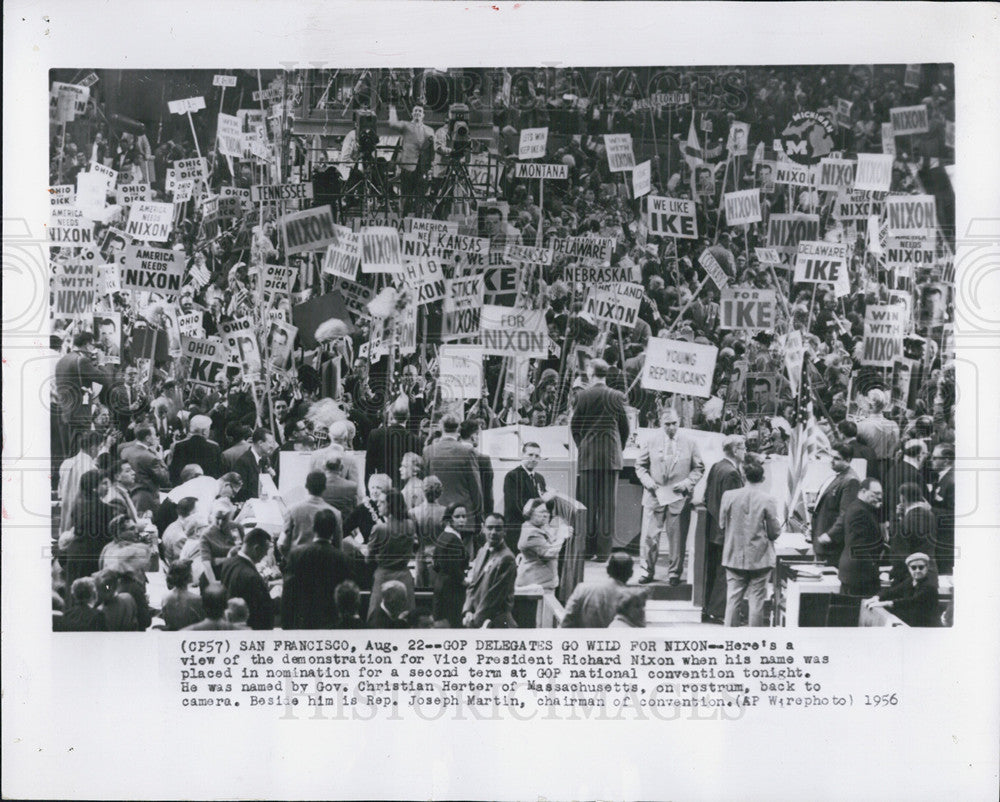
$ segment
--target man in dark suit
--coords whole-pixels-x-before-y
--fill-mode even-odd
[[[837,521],[828,533],[820,536],[818,542],[826,546],[832,543],[842,549],[838,572],[841,584],[841,594],[868,597],[879,592],[880,586],[878,567],[884,544],[879,516],[883,498],[882,485],[876,480],[867,478],[860,483],[857,498]]]
[[[407,429],[408,405],[395,405],[391,411],[392,422],[388,425],[378,427],[369,435],[365,463],[365,487],[372,474],[385,473],[391,478],[396,489],[402,487],[399,470],[403,455],[410,452],[420,454],[422,450],[422,444],[419,438]]]
[[[705,601],[703,619],[707,618],[715,623],[722,623],[725,613],[727,594],[726,574],[722,567],[722,556],[726,533],[719,523],[722,495],[727,491],[743,487],[742,465],[747,453],[745,439],[737,434],[723,440],[723,459],[713,464],[707,475],[704,502],[706,509]]]
[[[622,467],[622,448],[629,436],[629,426],[625,410],[626,399],[623,393],[609,388],[606,384],[610,366],[602,360],[594,359],[589,362],[587,369],[589,384],[576,398],[571,423],[571,432],[578,451],[578,470],[577,499],[587,507],[587,554],[600,561],[606,560],[610,554],[615,516],[616,489],[618,474]]]
[[[221,580],[227,590],[229,598],[242,598],[246,603],[249,610],[248,625],[255,630],[273,630],[273,605],[267,584],[256,568],[256,564],[264,558],[271,546],[271,538],[268,532],[262,529],[256,528],[248,533],[240,550],[237,554],[224,560],[221,566]]]
[[[921,439],[911,439],[903,446],[901,456],[895,461],[890,464],[883,479],[886,498],[890,500],[881,511],[881,520],[885,522],[891,520],[898,496],[899,488],[904,484],[915,484],[922,488],[927,487],[928,477],[925,465],[928,454],[927,444]]]
[[[270,431],[261,427],[254,431],[251,440],[251,447],[235,461],[233,468],[240,476],[243,483],[241,488],[234,500],[238,502],[244,502],[252,498],[258,498],[260,494],[260,473],[268,473],[276,482],[276,473],[270,462],[270,457],[277,449],[277,443]]]
[[[337,628],[339,619],[334,594],[336,587],[348,577],[348,566],[343,553],[333,544],[332,539],[340,529],[337,513],[331,509],[322,509],[315,514],[313,528],[315,539],[308,544],[293,548],[289,557],[283,585],[281,622],[283,629],[328,629]]]
[[[820,488],[812,517],[812,538],[817,558],[824,560],[828,566],[838,567],[841,554],[840,549],[833,546],[825,546],[820,543],[820,536],[830,531],[840,516],[844,514],[857,497],[860,479],[851,467],[852,449],[847,443],[834,446],[830,464],[835,474]]]
[[[423,452],[425,475],[436,475],[442,482],[443,490],[439,502],[445,506],[455,503],[464,505],[469,516],[478,522],[483,520],[483,495],[477,454],[471,445],[458,440],[460,420],[449,414],[442,417],[442,434],[440,438],[426,447]]]
[[[211,422],[209,416],[197,415],[191,418],[189,426],[190,435],[186,439],[176,442],[171,449],[170,474],[171,483],[175,485],[179,483],[182,469],[188,464],[198,464],[206,475],[217,479],[223,474],[222,451],[218,444],[208,438]]]
[[[479,419],[473,417],[462,422],[459,429],[459,441],[471,445],[476,453],[483,496],[483,512],[487,513],[495,511],[493,492],[494,475],[491,458],[478,450],[479,436],[482,424]]]
[[[135,483],[132,489],[132,497],[138,515],[150,510],[155,514],[159,507],[159,492],[161,488],[167,488],[170,482],[169,473],[164,462],[159,440],[153,428],[149,426],[140,426],[136,433],[137,440],[129,460],[135,472]]]
[[[931,464],[934,477],[930,487],[930,501],[936,524],[936,545],[935,552],[932,556],[936,558],[938,569],[941,574],[951,574],[953,569],[955,554],[954,525],[955,513],[955,478],[954,469],[955,449],[951,443],[942,443],[935,446],[932,453]]]
[[[64,457],[72,455],[77,449],[76,439],[79,433],[91,428],[93,383],[110,386],[112,373],[99,366],[99,354],[94,344],[95,338],[90,331],[76,333],[73,339],[73,350],[59,359],[55,367],[55,383],[56,399],[53,409],[58,411],[62,442],[58,450],[57,463]]]
[[[339,511],[343,520],[348,518],[357,505],[358,487],[356,482],[346,478],[343,474],[343,470],[345,454],[343,447],[333,443],[324,453],[325,457],[324,472],[326,483],[321,495],[322,499],[329,505]]]
[[[516,627],[512,614],[517,570],[514,555],[505,544],[505,522],[503,516],[497,513],[490,513],[486,518],[483,528],[487,543],[480,548],[472,566],[465,603],[463,607],[463,626],[470,628],[480,628],[488,621],[487,628],[511,628]]]
[[[227,427],[227,436],[233,445],[222,452],[222,463],[223,471],[226,472],[234,470],[235,463],[251,446],[250,440],[253,430],[249,427],[238,424]]]
[[[529,500],[542,497],[547,493],[545,478],[536,471],[541,459],[540,445],[531,441],[522,445],[522,463],[507,473],[504,479],[504,514],[506,521],[506,542],[511,551],[516,554],[521,527],[525,519],[523,513],[525,505]]]

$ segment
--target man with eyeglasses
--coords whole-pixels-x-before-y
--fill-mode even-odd
[[[820,536],[816,542],[824,546],[834,545],[842,548],[838,569],[838,573],[841,583],[841,595],[868,597],[880,591],[879,570],[879,561],[885,544],[879,519],[879,510],[882,504],[883,490],[881,483],[870,477],[862,481],[856,499],[828,532]]]
[[[522,447],[522,463],[507,473],[504,479],[504,516],[507,522],[506,533],[506,542],[512,552],[517,554],[517,545],[524,520],[523,510],[528,501],[535,498],[544,498],[547,494],[545,478],[536,471],[541,461],[541,453],[540,444],[533,442],[525,442]]]

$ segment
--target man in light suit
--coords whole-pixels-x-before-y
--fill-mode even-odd
[[[622,467],[622,449],[628,438],[630,429],[625,410],[625,394],[607,387],[606,380],[610,369],[608,363],[600,359],[591,359],[587,368],[589,384],[576,398],[570,425],[573,438],[578,450],[578,470],[577,499],[586,506],[587,555],[598,561],[606,561],[610,554],[615,516],[616,492],[618,474]]]
[[[490,513],[486,518],[483,528],[487,541],[481,548],[474,561],[469,578],[466,600],[463,609],[463,625],[469,628],[481,628],[485,624],[490,628],[511,628],[516,626],[511,613],[513,606],[517,570],[514,556],[506,546],[504,521],[503,516],[497,513]]]
[[[458,438],[460,423],[459,418],[449,414],[442,417],[442,436],[423,450],[425,474],[437,476],[442,481],[443,491],[438,502],[445,506],[455,503],[465,506],[469,517],[475,517],[476,523],[483,521],[483,495],[478,457],[471,444],[460,442]]]
[[[748,623],[752,627],[765,626],[764,609],[768,577],[776,564],[773,542],[779,535],[776,499],[763,490],[764,468],[758,461],[750,460],[743,466],[748,485],[724,493],[720,509],[720,524],[726,532],[722,563],[726,568],[728,589],[725,622],[726,627],[737,626],[740,606],[744,597],[748,597],[749,607]]]
[[[687,530],[690,515],[692,491],[704,473],[704,466],[696,443],[690,436],[679,433],[679,415],[673,408],[663,408],[660,415],[661,428],[653,433],[642,443],[636,465],[636,476],[645,488],[642,505],[644,510],[640,560],[645,567],[646,574],[639,581],[644,584],[654,581],[661,534],[666,532],[670,553],[668,576],[669,585],[678,585],[683,572]]]
[[[812,541],[817,558],[824,560],[828,566],[837,567],[840,559],[840,550],[831,545],[825,546],[818,542],[821,535],[830,531],[838,519],[856,499],[861,480],[849,464],[853,450],[848,444],[834,445],[831,466],[835,474],[819,491],[812,519]]]

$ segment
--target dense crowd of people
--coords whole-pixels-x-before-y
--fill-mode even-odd
[[[668,553],[667,583],[683,582],[689,523],[703,476],[708,544],[706,620],[736,626],[746,597],[749,624],[761,626],[776,537],[784,527],[806,532],[818,560],[838,569],[843,594],[885,607],[914,626],[936,622],[936,583],[954,564],[954,363],[948,266],[953,208],[944,131],[955,112],[950,69],[926,64],[916,86],[904,86],[902,67],[741,69],[736,108],[650,105],[637,81],[588,101],[568,71],[539,70],[492,82],[496,97],[464,96],[468,108],[492,110],[493,137],[479,145],[499,167],[485,190],[496,213],[481,216],[465,196],[443,206],[431,203],[455,148],[452,126],[426,126],[415,83],[381,127],[401,138],[394,157],[378,156],[388,195],[368,210],[351,191],[357,145],[292,134],[290,104],[246,131],[262,138],[266,152],[240,159],[222,153],[199,113],[200,144],[182,126],[151,143],[152,120],[116,126],[94,101],[74,121],[53,128],[51,184],[65,187],[98,164],[118,174],[93,229],[97,263],[117,266],[129,210],[117,191],[122,185],[149,184],[149,200],[174,203],[174,228],[163,246],[181,254],[184,285],[172,296],[99,283],[92,313],[56,318],[52,448],[58,510],[53,581],[54,627],[68,630],[511,626],[519,590],[556,591],[575,526],[587,530],[581,556],[607,563],[608,581],[566,588],[566,626],[641,626],[645,589],[629,584],[634,561],[612,547],[619,476],[643,487],[638,584],[654,583],[663,539]],[[279,218],[293,209],[244,201],[212,205],[227,189],[296,182],[310,183],[313,206],[330,205],[339,224],[388,211],[390,219],[448,214],[464,233],[487,238],[498,257],[509,243],[544,246],[568,237],[611,238],[611,266],[628,269],[643,292],[636,323],[628,329],[605,326],[584,308],[588,287],[567,277],[572,258],[516,269],[516,290],[493,303],[542,310],[552,347],[547,358],[484,357],[480,397],[457,403],[442,396],[436,355],[442,339],[441,300],[420,307],[417,348],[368,355],[383,320],[394,320],[406,292],[389,290],[379,274],[356,273],[365,300],[338,308],[329,336],[299,327],[288,359],[272,359],[271,321],[294,323],[300,307],[334,290],[319,252],[287,254]],[[890,194],[933,194],[937,211],[935,259],[908,272],[888,268],[874,247],[870,220],[840,219],[836,193],[761,183],[761,168],[783,160],[775,146],[795,112],[836,109],[841,98],[850,109],[829,146],[844,157],[882,151],[881,126],[895,106],[924,104],[930,114],[927,134],[896,139]],[[793,269],[761,261],[771,214],[816,214],[819,240],[848,244],[850,291],[793,281]],[[575,441],[582,520],[546,485],[539,442],[521,443],[521,463],[503,476],[502,495],[494,496],[494,460],[479,445],[482,430],[509,425],[562,428]],[[696,201],[697,238],[657,238],[629,182],[611,172],[602,134],[632,132],[637,161],[651,160],[651,195]],[[710,396],[675,395],[647,389],[642,379],[649,341],[659,337],[717,349]],[[778,488],[763,488],[766,460],[788,455],[808,422],[811,456],[829,460],[832,478],[779,519]],[[191,380],[186,338],[216,338],[239,319],[251,320],[261,358],[253,371],[236,359],[212,382]],[[755,332],[721,328],[720,289],[703,279],[706,251],[723,267],[730,287],[777,290],[773,327]],[[866,308],[894,303],[906,308],[904,352],[891,370],[863,364]],[[515,177],[519,130],[550,126],[546,161],[567,166],[567,180],[539,182]],[[724,193],[759,187],[762,221],[744,226],[726,225]],[[166,179],[171,164],[202,155],[208,170],[185,201]],[[310,453],[309,470],[292,504],[280,477],[282,452]],[[692,430],[723,434],[723,460],[706,466]],[[263,290],[263,265],[292,266],[295,276],[285,292]],[[53,275],[81,261],[84,248],[52,248]],[[790,336],[798,331],[805,351],[801,376],[787,369]],[[749,140],[739,155],[726,149],[735,122],[749,124]],[[343,174],[333,191],[320,178],[331,160]],[[154,573],[166,581],[162,600],[148,593]],[[883,591],[879,568],[891,562],[894,586]],[[638,449],[634,469],[622,457],[631,445]],[[864,479],[851,467],[865,459]]]

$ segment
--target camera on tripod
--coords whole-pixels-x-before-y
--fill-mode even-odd
[[[373,111],[361,110],[355,113],[356,134],[359,150],[363,158],[369,161],[374,159],[379,140],[377,129],[377,117]]]
[[[456,103],[449,107],[448,124],[452,150],[451,158],[456,161],[461,161],[467,156],[471,149],[472,141],[468,122],[469,108],[466,104]]]

